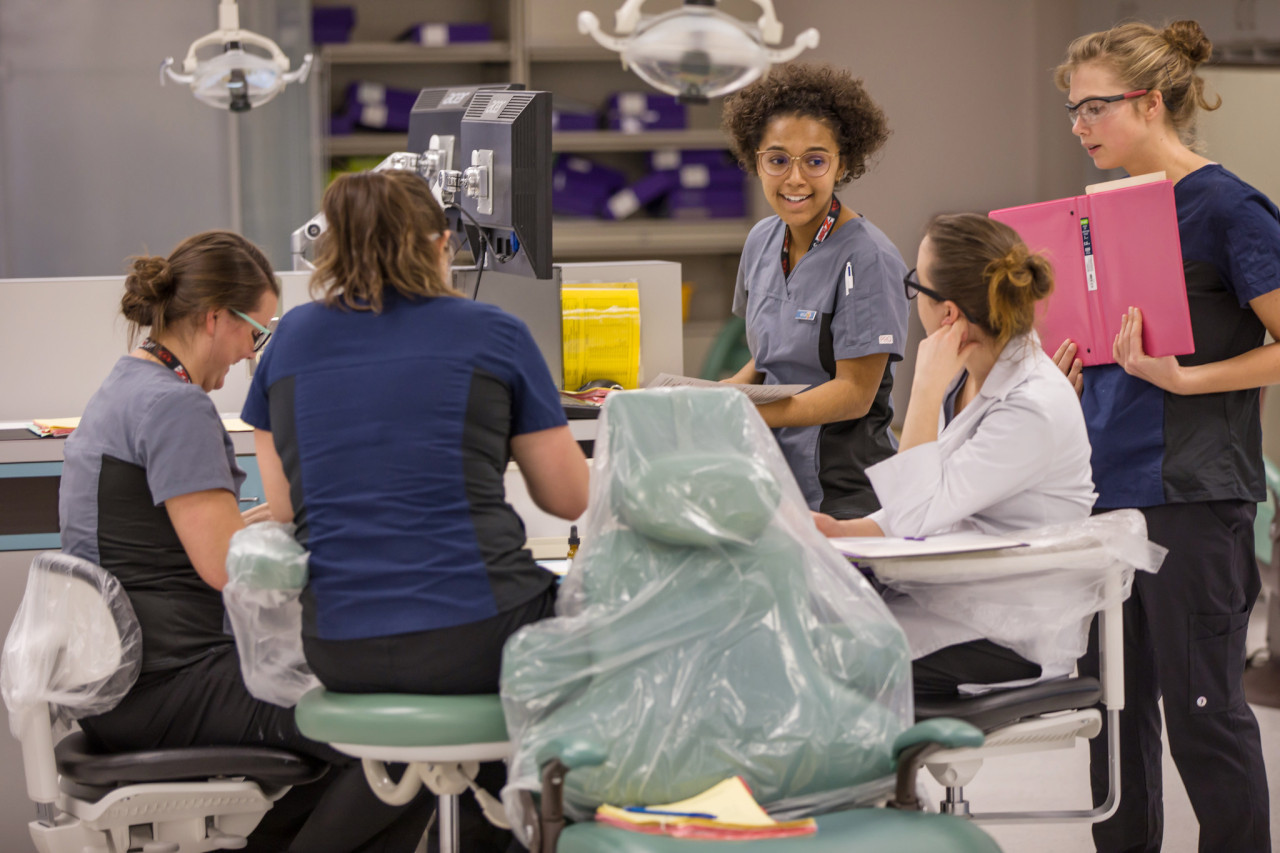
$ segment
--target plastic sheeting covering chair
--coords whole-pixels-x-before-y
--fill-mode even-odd
[[[914,774],[923,755],[942,746],[978,745],[982,734],[964,723],[936,720],[912,728],[908,651],[904,636],[875,591],[821,537],[772,436],[744,394],[728,389],[660,389],[612,395],[606,403],[596,447],[584,540],[561,591],[557,618],[527,626],[510,639],[504,654],[502,698],[515,749],[504,799],[516,833],[535,851],[685,851],[700,842],[630,832],[588,821],[598,804],[649,805],[687,798],[730,776],[741,775],[767,810],[781,817],[894,801],[898,809],[863,809],[822,815],[817,838],[735,842],[734,850],[985,851],[998,849],[984,833],[965,821],[916,811]],[[579,822],[564,829],[561,808]]]
[[[274,801],[293,785],[314,781],[326,768],[285,750],[256,747],[206,747],[105,754],[96,751],[82,731],[65,734],[72,720],[109,711],[125,696],[138,676],[141,663],[141,634],[130,602],[116,579],[95,564],[61,553],[48,551],[34,558],[24,597],[5,642],[0,680],[13,734],[21,742],[28,795],[36,805],[37,819],[28,825],[36,848],[43,853],[114,853],[142,849],[152,853],[187,853],[240,847]]]

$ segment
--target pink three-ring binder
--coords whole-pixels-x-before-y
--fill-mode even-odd
[[[1185,355],[1194,352],[1172,181],[1162,180],[1074,197],[992,211],[990,217],[1013,227],[1032,251],[1043,252],[1054,266],[1055,289],[1037,310],[1037,327],[1045,350],[1052,355],[1067,337],[1078,343],[1078,356],[1086,366],[1113,363],[1113,343],[1127,309],[1133,305],[1142,311],[1144,351],[1151,356]]]

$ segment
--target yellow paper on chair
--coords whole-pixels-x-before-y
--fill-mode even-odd
[[[721,782],[698,795],[673,803],[640,807],[619,807],[606,804],[597,808],[596,817],[598,821],[634,831],[668,834],[678,837],[733,840],[782,837],[812,834],[816,832],[816,823],[812,818],[781,822],[774,820],[756,802],[745,782],[736,776]]]
[[[592,380],[609,380],[629,390],[638,387],[640,348],[640,324],[639,291],[634,283],[611,284],[569,285],[562,287],[562,330],[564,387],[571,391]]]

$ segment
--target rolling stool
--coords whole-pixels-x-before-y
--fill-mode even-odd
[[[300,732],[309,739],[329,743],[335,750],[361,759],[366,778],[377,796],[390,805],[404,805],[414,798],[424,784],[437,796],[438,833],[440,853],[455,853],[459,850],[458,819],[458,796],[471,788],[489,821],[503,829],[509,828],[501,802],[473,782],[480,763],[506,759],[511,753],[501,702],[497,695],[444,696],[401,694],[343,694],[317,688],[304,695],[296,706],[295,719]],[[398,783],[392,780],[386,768],[387,761],[409,765]]]

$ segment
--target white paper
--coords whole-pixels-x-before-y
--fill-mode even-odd
[[[958,532],[914,539],[887,537],[848,537],[832,538],[828,541],[845,556],[856,558],[878,559],[901,557],[914,557],[1006,549],[1026,546],[1025,542],[1006,537],[972,532]]]
[[[647,384],[646,388],[671,387],[725,387],[737,389],[745,393],[752,402],[758,405],[788,398],[808,389],[810,386],[800,384],[786,385],[767,385],[726,383],[690,377],[661,373]]]

